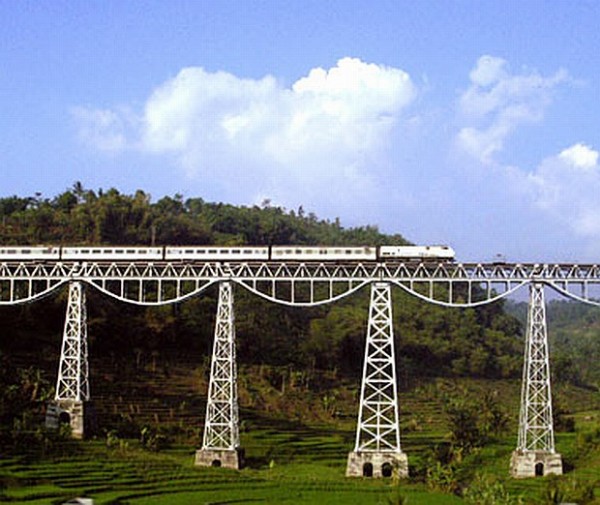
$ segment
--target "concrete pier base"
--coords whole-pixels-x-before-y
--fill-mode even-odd
[[[58,429],[61,424],[69,424],[71,428],[72,437],[80,439],[87,435],[93,430],[95,419],[93,405],[89,402],[70,400],[58,400],[48,404],[46,409],[45,424],[48,429]]]
[[[512,453],[510,469],[511,476],[515,478],[527,478],[539,476],[544,476],[552,474],[557,475],[563,475],[562,458],[560,454],[541,451],[522,451],[516,450]]]
[[[239,470],[244,466],[244,450],[240,448],[232,450],[218,449],[200,449],[196,451],[195,462],[195,466],[216,467],[221,467]]]
[[[403,478],[408,477],[408,459],[406,454],[402,452],[397,453],[389,452],[355,452],[349,452],[348,457],[346,473],[346,477],[364,477],[383,478],[390,477]]]

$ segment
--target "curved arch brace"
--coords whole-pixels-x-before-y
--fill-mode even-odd
[[[401,288],[406,292],[426,302],[434,304],[439,306],[461,308],[469,308],[481,306],[494,302],[506,297],[515,292],[523,286],[531,282],[531,280],[526,280],[495,296],[488,297],[483,300],[474,301],[469,303],[439,300],[433,297],[428,296],[418,292],[405,285],[403,281],[390,280],[391,283]],[[457,281],[461,283],[465,281]]]
[[[89,279],[80,279],[104,294],[116,300],[130,304],[140,306],[163,306],[184,301],[197,295],[202,292],[206,291],[209,287],[226,279],[214,279],[206,282],[198,288],[187,292],[178,296],[169,297],[158,300],[143,300],[125,296],[122,296],[104,287]]]
[[[18,298],[10,300],[0,300],[0,306],[21,305],[32,303],[36,302],[49,296],[55,291],[61,287],[66,283],[67,283],[72,279],[63,279],[58,281],[50,287],[35,293],[30,296],[23,298]]]
[[[303,301],[287,300],[264,292],[248,284],[242,280],[236,279],[231,280],[248,290],[250,292],[268,301],[282,305],[293,307],[313,307],[320,306],[335,302],[353,294],[368,285],[376,280],[365,280],[341,293],[339,293],[323,299],[308,301]]]
[[[551,281],[547,281],[544,283],[553,289],[564,296],[579,302],[585,303],[593,306],[600,307],[600,300],[592,300],[588,298],[572,293],[566,289],[558,286],[557,284]]]

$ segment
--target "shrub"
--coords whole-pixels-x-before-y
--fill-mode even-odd
[[[509,494],[502,482],[491,478],[478,475],[465,490],[463,496],[466,503],[477,505],[520,505],[524,502],[521,497],[514,497]]]

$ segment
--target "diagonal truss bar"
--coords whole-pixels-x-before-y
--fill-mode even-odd
[[[202,450],[238,450],[239,444],[237,381],[237,371],[235,345],[235,332],[232,282],[224,281],[219,284],[219,295],[212,356],[206,417],[203,439]]]
[[[391,288],[390,283],[373,283],[371,290],[371,296],[368,327],[364,360],[358,423],[354,452],[401,453],[400,441],[393,329],[392,321]]]
[[[83,283],[74,281],[69,284],[69,290],[67,310],[62,342],[61,355],[55,396],[55,400],[86,401],[90,399],[88,356],[86,298]]]
[[[525,285],[538,280],[571,298],[593,305],[600,305],[600,266],[592,264],[472,263],[397,261],[373,262],[293,262],[261,261],[252,262],[158,261],[122,261],[52,262],[32,260],[0,262],[0,306],[32,302],[50,293],[71,280],[84,282],[119,300],[144,306],[161,305],[182,301],[207,289],[214,283],[229,280],[270,301],[291,306],[313,306],[334,302],[373,282],[389,282],[426,301],[444,306],[471,307],[482,305],[504,297]]]
[[[532,451],[555,452],[553,423],[548,344],[543,284],[535,282],[530,285],[530,300],[526,338],[521,401],[517,450],[523,452]]]

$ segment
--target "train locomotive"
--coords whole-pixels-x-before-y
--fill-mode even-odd
[[[150,247],[128,246],[53,246],[0,246],[0,261],[128,261],[211,261],[220,262],[243,261],[293,261],[306,262],[325,261],[350,262],[371,261],[383,262],[387,261],[450,262],[454,260],[455,251],[448,245],[407,246],[267,246],[235,246],[231,247],[217,246],[154,246]]]

